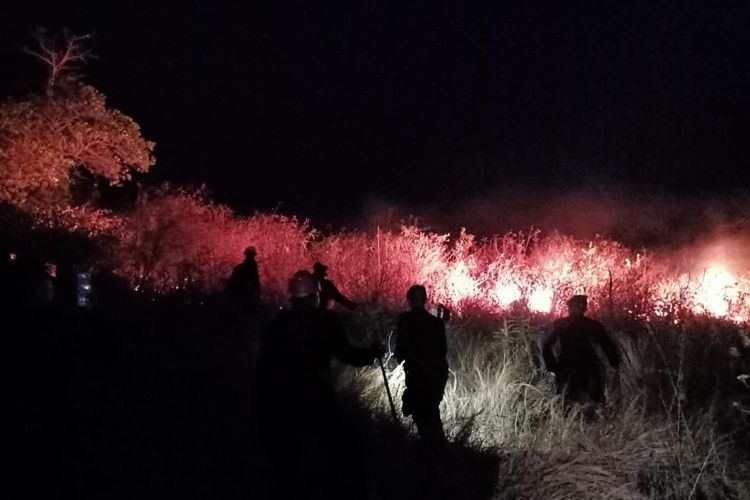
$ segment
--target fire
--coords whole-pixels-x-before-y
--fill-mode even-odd
[[[520,289],[516,284],[510,283],[505,283],[498,282],[495,287],[492,293],[495,302],[503,308],[506,308],[516,301],[520,300],[522,295]]]
[[[469,298],[473,298],[479,295],[477,281],[471,275],[469,271],[469,266],[463,261],[458,261],[450,273],[447,280],[447,285],[451,299],[456,302]]]
[[[720,265],[710,265],[705,270],[700,283],[699,287],[696,292],[696,296],[695,300],[699,310],[702,309],[709,314],[718,317],[726,317],[729,313],[730,303],[738,294],[736,277]]]
[[[480,240],[462,236],[461,245],[449,247],[449,237],[406,225],[398,232],[338,233],[313,241],[314,232],[306,224],[283,216],[258,214],[249,218],[234,217],[227,207],[207,204],[199,197],[188,193],[166,194],[148,200],[126,219],[89,213],[65,220],[94,234],[110,235],[117,243],[114,254],[115,273],[128,280],[135,289],[169,293],[190,286],[203,291],[217,291],[248,241],[258,245],[264,292],[268,301],[284,301],[287,277],[318,259],[334,264],[336,285],[346,294],[363,302],[372,296],[392,307],[402,307],[405,290],[417,282],[428,286],[432,300],[452,308],[457,314],[480,311],[490,314],[522,313],[521,308],[540,314],[564,314],[563,302],[574,293],[588,293],[591,314],[625,314],[641,320],[680,321],[691,315],[705,315],[740,322],[750,320],[750,274],[733,274],[737,261],[712,248],[703,249],[702,256],[710,255],[712,264],[701,273],[675,272],[673,256],[646,251],[637,253],[614,241],[599,237],[588,242],[557,234],[546,236],[511,233]],[[185,279],[185,266],[190,268],[190,280]],[[157,229],[149,221],[162,221]],[[157,246],[167,240],[169,245]]]
[[[552,308],[552,302],[554,293],[552,289],[546,288],[538,288],[533,290],[529,296],[528,303],[529,309],[534,312],[545,313],[551,312]]]

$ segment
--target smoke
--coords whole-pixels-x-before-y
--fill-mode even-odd
[[[682,247],[671,254],[677,269],[682,272],[689,272],[695,276],[701,275],[708,269],[714,267],[722,267],[736,274],[747,276],[750,269],[750,234],[731,234],[718,231],[705,235],[692,244]]]
[[[391,227],[400,222],[411,222],[438,232],[456,234],[463,227],[480,237],[533,228],[549,233],[556,232],[585,240],[600,236],[617,241],[631,248],[645,248],[663,255],[672,261],[676,269],[693,272],[718,262],[736,272],[744,272],[750,268],[750,201],[750,194],[740,191],[718,195],[678,195],[655,191],[636,190],[612,185],[600,185],[567,190],[521,186],[507,187],[451,205],[434,204],[410,205],[394,202],[381,197],[371,197],[365,202],[361,218],[353,224],[358,228]]]

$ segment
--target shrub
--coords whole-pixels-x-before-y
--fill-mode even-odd
[[[142,198],[133,212],[123,217],[123,223],[114,257],[114,266],[117,272],[126,277],[135,288],[160,293],[168,293],[188,288],[204,293],[221,289],[233,266],[241,262],[244,248],[252,244],[258,249],[259,267],[266,298],[277,298],[284,293],[288,276],[298,269],[309,265],[307,246],[312,234],[306,222],[300,223],[295,219],[273,214],[260,214],[247,218],[238,218],[226,207],[208,202],[201,192],[159,190]]]

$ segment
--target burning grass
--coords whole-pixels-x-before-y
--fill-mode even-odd
[[[188,291],[203,294],[222,289],[223,280],[249,243],[257,247],[266,302],[282,302],[287,276],[319,259],[330,266],[331,276],[343,292],[366,304],[349,319],[352,331],[387,340],[405,291],[413,283],[426,283],[434,302],[443,302],[457,313],[449,328],[451,374],[441,412],[454,444],[448,470],[419,475],[424,456],[411,451],[394,461],[392,455],[409,436],[395,426],[378,426],[363,431],[373,471],[371,488],[374,498],[409,498],[403,491],[420,491],[419,478],[441,477],[450,498],[470,498],[474,466],[495,468],[481,477],[495,484],[498,498],[749,498],[750,486],[741,474],[748,458],[737,451],[746,445],[747,417],[737,408],[749,406],[736,392],[737,375],[750,373],[747,334],[743,327],[750,311],[748,279],[720,259],[685,268],[656,253],[632,250],[604,238],[582,241],[557,234],[512,233],[479,240],[464,231],[454,238],[412,226],[322,236],[303,222],[272,213],[242,218],[193,194],[171,192],[144,198],[133,212],[117,216],[100,212],[90,218],[83,209],[66,214],[70,229],[90,235],[106,249],[104,262],[139,290],[163,294]],[[579,408],[569,412],[554,393],[552,381],[542,368],[538,349],[544,325],[561,310],[566,298],[573,293],[588,293],[593,314],[604,320],[626,357],[618,390],[610,386],[609,403],[594,422],[587,422]],[[389,419],[379,370],[345,371],[340,383],[345,392],[356,393],[377,422]],[[391,361],[388,376],[397,398],[403,388],[403,369]],[[466,449],[478,451],[469,458]]]
[[[332,278],[343,292],[361,302],[372,302],[391,307],[399,305],[407,288],[414,283],[425,284],[434,302],[445,304],[458,314],[477,312],[484,314],[504,315],[517,313],[560,314],[570,294],[587,294],[593,311],[645,320],[677,321],[693,316],[709,316],[743,323],[750,317],[750,276],[745,272],[735,272],[718,254],[691,261],[683,257],[677,262],[670,255],[634,250],[600,236],[587,242],[554,233],[545,235],[536,230],[498,235],[480,240],[464,231],[454,237],[408,225],[365,232],[344,232],[323,236],[306,222],[275,214],[258,214],[248,217],[238,217],[225,207],[207,202],[199,193],[160,191],[144,198],[132,212],[118,216],[92,212],[89,226],[82,210],[63,218],[61,223],[76,230],[108,238],[107,262],[136,289],[158,293],[188,292],[203,293],[218,291],[247,244],[256,246],[264,295],[269,302],[282,303],[287,279],[296,269],[309,268],[316,259],[328,264]]]
[[[264,298],[271,303],[283,303],[287,278],[296,270],[310,267],[316,259],[328,264],[331,277],[344,293],[361,302],[377,303],[390,308],[401,304],[404,292],[414,283],[424,284],[435,303],[442,303],[458,314],[477,312],[499,316],[524,312],[539,314],[560,314],[569,295],[587,294],[592,311],[644,320],[678,321],[695,316],[708,316],[743,323],[750,317],[750,280],[747,263],[739,264],[708,244],[690,254],[667,254],[629,248],[600,236],[586,242],[556,233],[544,234],[537,230],[496,235],[480,240],[463,230],[458,235],[440,234],[412,225],[322,235],[306,222],[276,214],[259,214],[238,218],[229,208],[209,202],[202,193],[159,189],[143,197],[133,210],[119,215],[81,207],[43,216],[41,224],[61,226],[102,243],[103,266],[112,268],[135,289],[159,294],[186,293],[202,294],[220,291],[233,266],[241,260],[243,248],[251,244],[257,248]]]

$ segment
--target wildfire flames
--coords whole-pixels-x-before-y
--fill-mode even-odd
[[[529,297],[528,305],[531,311],[536,312],[542,312],[546,313],[551,312],[552,308],[554,291],[550,289],[543,288],[533,290]]]
[[[315,260],[328,264],[330,277],[345,294],[362,303],[378,302],[394,309],[404,308],[404,293],[415,283],[426,285],[432,302],[444,304],[458,314],[474,311],[490,314],[563,314],[566,300],[573,294],[587,294],[593,314],[625,315],[644,320],[678,321],[692,315],[704,315],[744,323],[750,319],[750,275],[737,271],[744,268],[723,250],[707,246],[692,260],[645,251],[635,251],[605,238],[583,241],[557,234],[511,233],[478,240],[463,231],[456,239],[408,225],[390,231],[337,233],[320,238],[307,223],[274,214],[257,214],[251,217],[235,217],[228,208],[206,202],[197,196],[180,192],[163,194],[146,200],[125,217],[101,212],[66,212],[59,223],[74,230],[106,237],[111,243],[107,265],[138,290],[162,294],[180,292],[212,293],[221,290],[230,271],[241,259],[245,246],[256,245],[264,299],[281,305],[287,301],[287,278],[300,269],[309,269]]]
[[[511,283],[505,284],[499,282],[495,285],[494,296],[496,302],[500,307],[505,308],[518,301],[521,299],[522,295],[521,289],[516,285]]]
[[[615,242],[599,239],[587,243],[556,235],[536,240],[531,244],[516,234],[503,236],[501,241],[465,244],[458,243],[459,250],[446,256],[444,281],[434,275],[428,283],[435,299],[451,305],[460,312],[465,307],[501,314],[524,310],[539,314],[560,314],[564,312],[566,299],[574,294],[589,294],[591,308],[599,313],[624,314],[643,319],[662,318],[676,321],[690,315],[704,315],[744,323],[750,316],[750,279],[733,271],[718,259],[701,264],[693,263],[689,270],[675,269],[669,256],[647,253],[634,253]],[[342,269],[340,275],[346,281],[349,273]]]
[[[747,320],[750,309],[750,280],[734,274],[722,264],[712,263],[703,268],[697,276],[691,273],[677,273],[670,276],[660,275],[650,283],[651,292],[647,299],[654,315],[661,318],[670,316],[676,319],[685,314],[706,315],[742,323]],[[574,263],[561,262],[557,259],[541,266],[546,272],[547,280],[560,284],[557,288],[524,282],[526,273],[522,272],[501,277],[489,288],[488,295],[489,300],[499,312],[509,311],[518,306],[527,308],[530,312],[543,314],[560,313],[565,299],[574,293],[589,293],[594,295],[599,309],[606,309],[616,303],[622,304],[623,297],[609,297],[607,292],[613,293],[606,285],[602,288],[600,279],[592,273],[588,275],[579,273],[577,287],[566,282],[570,272],[575,267]],[[481,303],[485,300],[480,280],[468,273],[466,263],[458,262],[450,273],[447,299],[455,305],[471,300]],[[612,312],[648,317],[648,311],[638,312],[634,306]],[[624,270],[632,269],[633,265],[627,259],[621,263]],[[631,293],[637,294],[638,283],[632,283]]]
[[[723,267],[719,265],[712,265],[706,268],[701,280],[696,290],[696,306],[711,315],[719,317],[727,317],[730,312],[730,308],[733,302],[737,301],[740,295],[738,279]],[[745,320],[740,315],[734,319]]]

